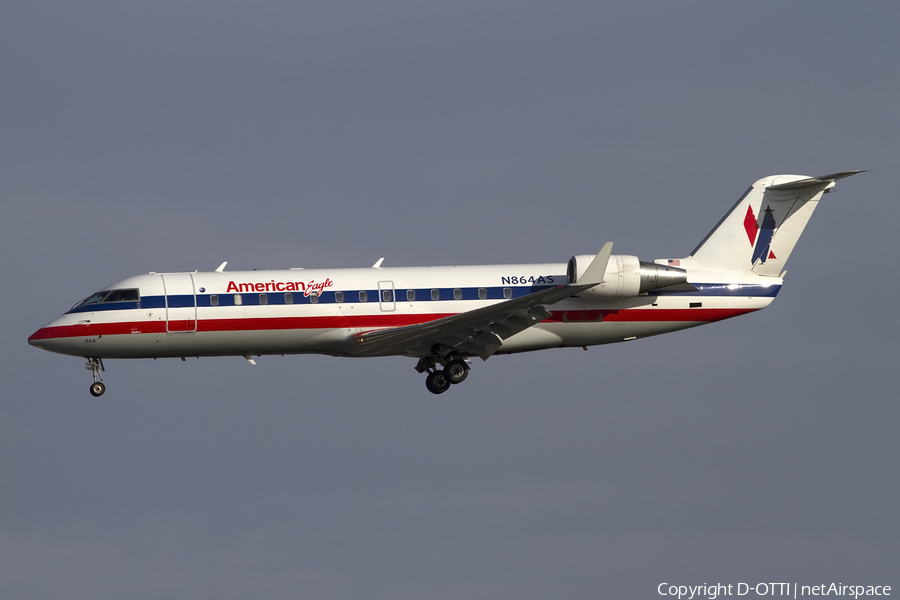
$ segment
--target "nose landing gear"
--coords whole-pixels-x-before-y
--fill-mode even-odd
[[[101,396],[105,391],[106,387],[102,380],[102,373],[105,369],[101,358],[88,358],[85,368],[91,372],[94,380],[89,389],[92,396],[97,397]]]
[[[465,380],[469,373],[469,366],[462,358],[447,359],[437,356],[431,356],[419,360],[416,370],[420,372],[429,371],[426,380],[426,387],[432,394],[442,394],[453,384],[458,384]],[[438,369],[437,363],[444,364],[444,369]]]

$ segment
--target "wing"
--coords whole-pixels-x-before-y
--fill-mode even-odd
[[[396,355],[425,356],[438,353],[444,355],[454,353],[478,356],[485,360],[500,348],[503,340],[540,322],[552,315],[544,305],[553,304],[601,283],[611,252],[612,244],[607,242],[578,283],[544,289],[521,297],[420,324],[361,333],[353,337],[356,345],[351,354],[357,356],[373,356]]]
[[[499,349],[503,340],[546,319],[552,313],[542,305],[556,303],[596,284],[584,285],[568,285],[545,289],[525,296],[420,324],[361,333],[353,337],[357,345],[351,353],[355,356],[373,356],[396,355],[427,356],[434,353],[447,354],[453,352],[479,356],[485,360]]]

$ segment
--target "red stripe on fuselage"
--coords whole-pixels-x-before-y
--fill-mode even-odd
[[[77,337],[88,337],[104,335],[113,335],[139,333],[166,333],[166,321],[146,321],[142,322],[121,322],[45,327],[31,335],[28,342],[46,339],[53,339]]]
[[[644,309],[602,310],[590,311],[555,311],[545,322],[587,322],[591,321],[614,322],[713,322],[753,312],[758,309],[745,308],[741,309],[706,309],[700,308],[678,309],[653,309]]]
[[[288,317],[219,319],[201,319],[197,321],[197,332],[286,330],[297,329],[325,329],[398,327],[419,324],[449,316],[453,313],[432,313],[428,314],[400,314],[384,315]],[[544,322],[587,322],[591,321],[612,322],[712,322],[753,312],[758,309],[705,309],[701,308],[685,309],[657,309],[653,308],[591,311],[556,311]],[[136,334],[167,333],[166,320],[80,324],[65,326],[44,327],[29,337],[29,341],[65,338]],[[169,321],[169,331],[191,331],[194,327],[194,320]]]

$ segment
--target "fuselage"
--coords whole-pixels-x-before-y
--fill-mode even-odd
[[[141,358],[318,353],[339,356],[357,355],[354,337],[363,332],[420,324],[530,294],[546,288],[570,283],[566,263],[516,265],[268,270],[223,272],[153,273],[127,278],[109,285],[35,332],[28,343],[53,352],[90,358]],[[751,274],[686,269],[691,289],[676,287],[624,298],[572,297],[549,306],[551,317],[504,340],[498,354],[551,348],[614,343],[679,330],[751,312],[766,307],[780,290],[782,279]],[[607,276],[616,277],[613,266]]]

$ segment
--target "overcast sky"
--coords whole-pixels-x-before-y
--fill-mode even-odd
[[[900,6],[888,3],[841,3],[223,2],[6,2],[0,20],[0,226],[3,286],[0,428],[0,597],[23,599],[437,599],[656,598],[658,584],[789,582],[900,586],[897,294],[900,142]],[[240,358],[107,362],[107,395],[92,399],[82,361],[29,348],[26,337],[83,297],[118,279],[149,271],[271,268],[391,265],[561,262],[614,240],[617,252],[651,258],[686,255],[755,179],[777,173],[817,175],[858,167],[875,170],[840,182],[822,203],[788,264],[787,285],[766,311],[702,328],[614,346],[548,351],[476,362],[467,383],[438,398],[427,392],[411,358],[262,357],[255,368]]]

